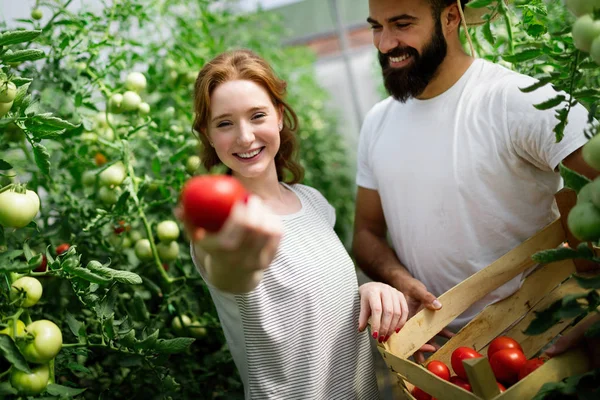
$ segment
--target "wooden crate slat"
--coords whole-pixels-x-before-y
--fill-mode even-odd
[[[377,347],[385,361],[392,371],[397,373],[413,385],[422,388],[426,388],[428,393],[437,398],[447,400],[477,400],[478,397],[449,382],[442,380],[421,366],[410,361],[397,357],[380,347]]]
[[[525,355],[529,358],[533,356],[562,331],[573,321],[573,319],[563,320],[542,334],[533,336],[527,335],[523,333],[535,316],[534,312],[544,310],[554,302],[569,294],[586,293],[588,290],[580,288],[575,279],[569,279],[563,284],[551,292],[540,302],[520,321],[512,328],[506,332],[507,336],[511,337],[520,343],[523,348]],[[483,350],[486,351],[487,347]]]
[[[495,399],[498,400],[520,400],[533,398],[538,392],[545,382],[557,382],[568,377],[584,373],[590,370],[591,366],[589,358],[583,349],[577,348],[551,359],[524,379],[514,385]]]
[[[478,272],[440,296],[443,306],[442,310],[434,311],[424,309],[411,318],[399,333],[394,335],[382,346],[391,353],[406,359],[411,355],[475,302],[534,265],[531,255],[538,251],[556,247],[564,242],[565,234],[559,219],[552,223],[484,269]]]
[[[519,291],[504,300],[486,307],[483,311],[435,353],[427,361],[440,360],[450,367],[450,360],[452,352],[458,347],[463,346],[471,347],[480,352],[493,339],[512,326],[515,322],[518,316],[523,316],[533,307],[575,271],[575,267],[571,259],[542,266],[527,277]]]

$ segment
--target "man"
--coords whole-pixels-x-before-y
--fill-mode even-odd
[[[529,94],[518,90],[534,83],[534,79],[466,54],[459,39],[462,12],[453,0],[369,0],[369,18],[386,88],[390,96],[372,108],[364,121],[358,150],[357,197],[353,251],[359,266],[372,279],[385,282],[397,288],[409,298],[412,313],[423,306],[434,310],[442,307],[437,297],[476,272],[484,268],[558,217],[553,195],[561,188],[561,179],[557,169],[559,162],[593,179],[597,173],[582,160],[580,148],[586,141],[584,134],[589,113],[580,105],[571,110],[563,141],[556,143],[553,129],[556,125],[555,110],[540,111],[532,107],[557,95],[549,85]],[[507,297],[519,288],[522,277],[518,276],[474,305],[449,326],[456,331],[463,326],[487,305]]]

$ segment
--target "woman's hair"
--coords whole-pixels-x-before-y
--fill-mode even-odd
[[[295,133],[298,126],[298,119],[296,114],[284,100],[286,92],[286,82],[278,78],[268,63],[252,51],[246,50],[233,50],[221,54],[203,66],[195,82],[194,99],[194,117],[193,128],[198,134],[199,139],[202,143],[201,158],[204,167],[208,170],[221,163],[214,149],[210,144],[207,134],[208,123],[210,119],[211,95],[219,85],[232,80],[246,80],[254,82],[267,92],[273,104],[278,111],[283,109],[283,128],[280,133],[280,148],[275,157],[275,162],[278,180],[291,184],[301,182],[305,171],[297,159],[298,154],[298,144]]]

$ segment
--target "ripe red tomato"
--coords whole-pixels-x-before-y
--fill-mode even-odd
[[[464,379],[467,379],[467,375],[462,362],[464,360],[474,358],[479,358],[483,357],[480,353],[471,348],[467,347],[459,347],[452,352],[451,360],[451,364],[454,371],[458,376]]]
[[[58,245],[55,250],[56,250],[57,255],[59,255],[66,252],[70,247],[71,246],[67,243],[63,243],[63,244]]]
[[[248,195],[247,191],[238,180],[230,176],[222,175],[206,175],[204,176],[197,176],[188,180],[184,186],[181,193],[181,200],[186,218],[194,225],[205,229],[210,232],[218,232],[228,217],[231,210],[236,202],[247,199]]]
[[[105,157],[104,154],[100,153],[96,153],[94,159],[95,157],[95,162],[97,166],[100,166],[104,165],[107,161],[106,155]]]
[[[421,389],[415,386],[411,392],[412,396],[415,397],[416,400],[432,400],[432,396],[428,394]]]
[[[115,234],[118,235],[126,231],[130,231],[131,227],[131,226],[127,224],[124,220],[120,220],[115,226],[113,229]]]
[[[505,336],[501,336],[492,340],[488,348],[487,353],[488,358],[492,359],[491,358],[493,354],[500,350],[507,349],[517,349],[523,353],[523,350],[519,343],[515,340],[509,337]]]
[[[45,254],[42,254],[42,260],[40,264],[34,270],[34,272],[46,272],[47,268],[47,258]]]
[[[529,360],[521,367],[519,371],[518,378],[519,381],[523,379],[528,375],[544,364],[545,360],[541,358],[533,358]]]
[[[499,382],[497,382],[498,387],[500,391],[500,393],[502,393],[506,391],[506,388]]]
[[[432,361],[427,365],[427,369],[434,374],[442,379],[449,381],[450,377],[450,371],[449,369],[443,362],[439,361]]]
[[[453,376],[448,380],[452,383],[466,390],[471,392],[472,390],[471,386],[468,381],[458,376]]]
[[[493,372],[497,379],[502,382],[511,384],[517,382],[519,371],[527,361],[527,359],[523,352],[517,349],[503,349],[493,354],[489,361]]]

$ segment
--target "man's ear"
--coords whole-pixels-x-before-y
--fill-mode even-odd
[[[443,31],[446,37],[457,32],[461,24],[462,20],[462,16],[459,7],[458,1],[457,1],[445,8],[441,16],[441,22]]]

